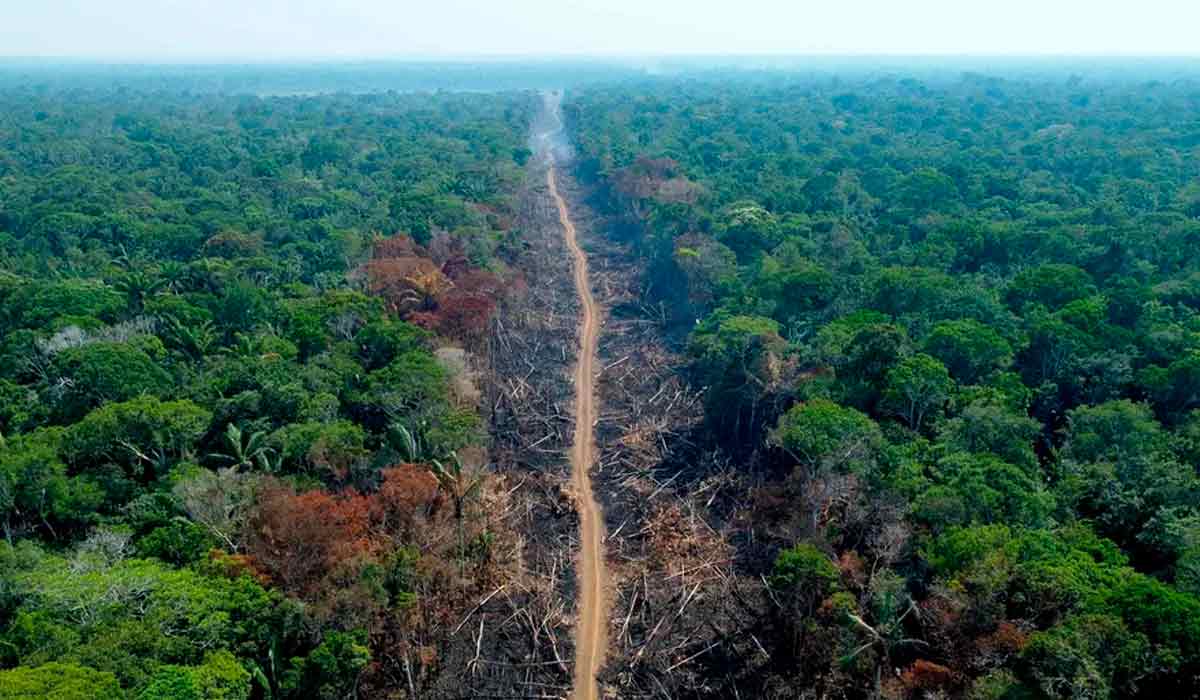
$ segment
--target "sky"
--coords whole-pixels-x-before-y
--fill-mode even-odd
[[[365,59],[420,57],[574,55],[631,56],[691,54],[945,54],[1195,55],[1200,52],[1200,0],[49,0],[0,0],[0,56],[176,61],[212,60]]]

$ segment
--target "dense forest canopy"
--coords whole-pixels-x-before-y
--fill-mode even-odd
[[[479,447],[485,437],[472,387],[456,373],[480,339],[504,286],[516,281],[504,258],[516,243],[513,194],[522,181],[527,128],[539,100],[532,94],[340,95],[270,99],[96,88],[13,88],[0,92],[0,300],[0,668],[0,698],[339,698],[368,690],[397,669],[374,648],[437,649],[426,630],[487,581],[493,536],[464,521],[463,499],[481,488]],[[436,654],[426,650],[419,671],[433,666]]]
[[[740,661],[729,673],[746,696],[1051,698],[1194,697],[1200,685],[1200,487],[1195,439],[1200,427],[1200,83],[1190,80],[1117,79],[1098,75],[1001,77],[970,72],[932,77],[718,79],[658,79],[580,90],[565,107],[584,179],[597,185],[596,203],[648,264],[646,287],[671,311],[708,409],[706,440],[762,476],[752,532],[774,544],[743,550],[741,567],[767,577],[774,592],[761,621],[774,643],[766,662]]]

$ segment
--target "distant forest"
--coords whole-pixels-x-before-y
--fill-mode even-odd
[[[619,63],[598,60],[540,61],[495,59],[482,63],[458,60],[332,62],[282,62],[271,64],[186,64],[145,65],[134,63],[51,62],[39,60],[0,59],[0,88],[127,90],[148,93],[176,94],[180,92],[231,95],[281,96],[338,93],[420,92],[499,92],[555,88],[568,83],[609,82],[645,75],[635,62]]]

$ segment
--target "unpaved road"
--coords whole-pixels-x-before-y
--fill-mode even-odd
[[[547,170],[547,185],[557,207],[566,245],[573,258],[574,282],[581,303],[580,348],[574,374],[575,397],[575,421],[574,442],[571,453],[572,479],[580,521],[580,550],[578,566],[578,623],[575,642],[574,699],[579,700],[595,700],[598,696],[597,676],[606,647],[607,608],[605,599],[604,524],[602,514],[593,493],[589,472],[594,460],[595,384],[594,367],[600,321],[599,310],[591,292],[586,254],[580,248],[567,204],[558,191],[556,169],[552,164]]]

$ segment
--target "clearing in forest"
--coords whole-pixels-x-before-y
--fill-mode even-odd
[[[546,110],[556,125],[537,135],[537,140],[544,145],[549,164],[546,173],[548,189],[557,209],[567,249],[573,260],[574,282],[580,302],[581,314],[579,324],[580,349],[574,373],[575,399],[575,431],[571,453],[572,483],[580,519],[580,550],[578,564],[578,621],[575,644],[574,696],[578,700],[593,700],[598,697],[597,677],[606,647],[607,612],[605,598],[604,528],[603,515],[593,493],[589,471],[594,461],[595,385],[595,363],[601,314],[591,291],[586,256],[579,244],[577,234],[566,201],[559,192],[552,143],[563,129],[558,114],[557,95],[547,96]]]

